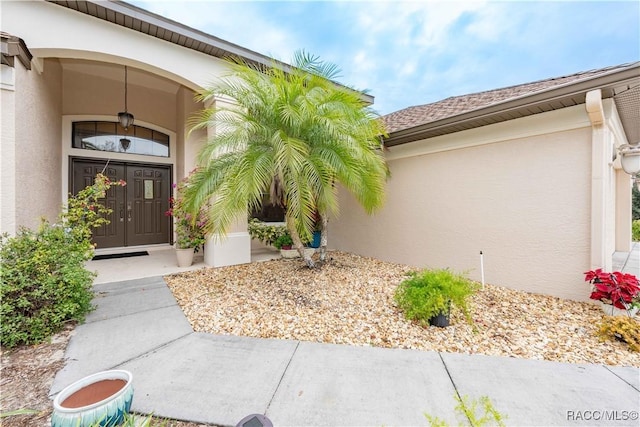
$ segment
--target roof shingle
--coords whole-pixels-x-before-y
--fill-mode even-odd
[[[434,103],[409,107],[389,114],[382,118],[389,134],[429,123],[500,103],[504,101],[529,95],[567,84],[589,79],[627,67],[629,63],[600,69],[581,72],[565,76],[547,79],[529,83],[459,96],[450,97]]]

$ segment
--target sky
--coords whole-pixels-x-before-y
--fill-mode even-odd
[[[388,1],[170,1],[127,1],[132,4],[230,42],[288,63],[296,50],[304,50],[342,69],[338,82],[360,90],[366,90],[375,97],[374,110],[383,115],[411,106],[431,103],[450,97],[526,83],[640,60],[640,1],[633,1]]]

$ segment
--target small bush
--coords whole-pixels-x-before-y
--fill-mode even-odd
[[[278,238],[288,233],[285,225],[271,225],[254,218],[248,221],[248,232],[251,237],[260,241],[267,245],[274,245],[274,244]]]
[[[598,333],[601,339],[619,340],[625,342],[631,351],[640,352],[640,322],[629,316],[604,316],[599,328]]]
[[[410,320],[414,320],[424,325],[428,324],[429,319],[440,314],[448,314],[450,304],[461,310],[468,322],[472,322],[470,310],[469,298],[478,291],[479,285],[460,274],[455,273],[446,269],[427,270],[417,273],[411,273],[410,278],[402,282],[396,290],[394,297],[398,305],[405,313],[405,317]]]
[[[640,242],[640,220],[634,220],[632,223],[632,241],[636,242]]]
[[[68,199],[68,203],[59,216],[60,225],[52,225],[44,220],[37,232],[22,227],[14,238],[7,235],[0,236],[0,344],[9,348],[17,345],[40,343],[63,328],[65,322],[72,320],[81,321],[92,308],[91,303],[92,296],[91,287],[95,274],[84,269],[84,262],[92,258],[94,248],[91,242],[92,229],[108,223],[107,216],[112,212],[100,203],[112,186],[123,186],[127,183],[123,181],[114,182],[99,173],[92,184]]]
[[[0,241],[0,259],[2,268],[0,274],[0,293],[1,345],[11,348],[18,345],[39,343],[60,330],[68,320],[81,321],[91,309],[91,285],[95,275],[84,268],[84,262],[92,257],[93,249],[89,241],[81,237],[73,230],[43,222],[38,231],[21,228],[15,237],[1,236]]]

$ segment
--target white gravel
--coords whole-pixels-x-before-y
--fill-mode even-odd
[[[601,342],[596,335],[597,325],[603,314],[599,307],[589,302],[578,302],[513,290],[505,287],[488,285],[474,297],[474,328],[466,324],[460,313],[452,312],[452,325],[446,328],[423,327],[404,319],[393,299],[394,290],[412,268],[346,253],[329,252],[330,261],[314,270],[306,269],[300,260],[285,259],[221,268],[208,268],[166,277],[166,281],[194,329],[199,332],[332,343],[504,356],[578,363],[590,363],[640,367],[640,354],[629,351],[624,343],[609,341]]]

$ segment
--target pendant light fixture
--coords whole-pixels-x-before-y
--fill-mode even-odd
[[[127,111],[127,89],[128,85],[127,78],[127,68],[125,65],[125,92],[124,90],[125,98],[125,112],[118,112],[118,120],[121,126],[126,130],[127,130],[129,126],[133,125],[134,121],[134,116]]]

